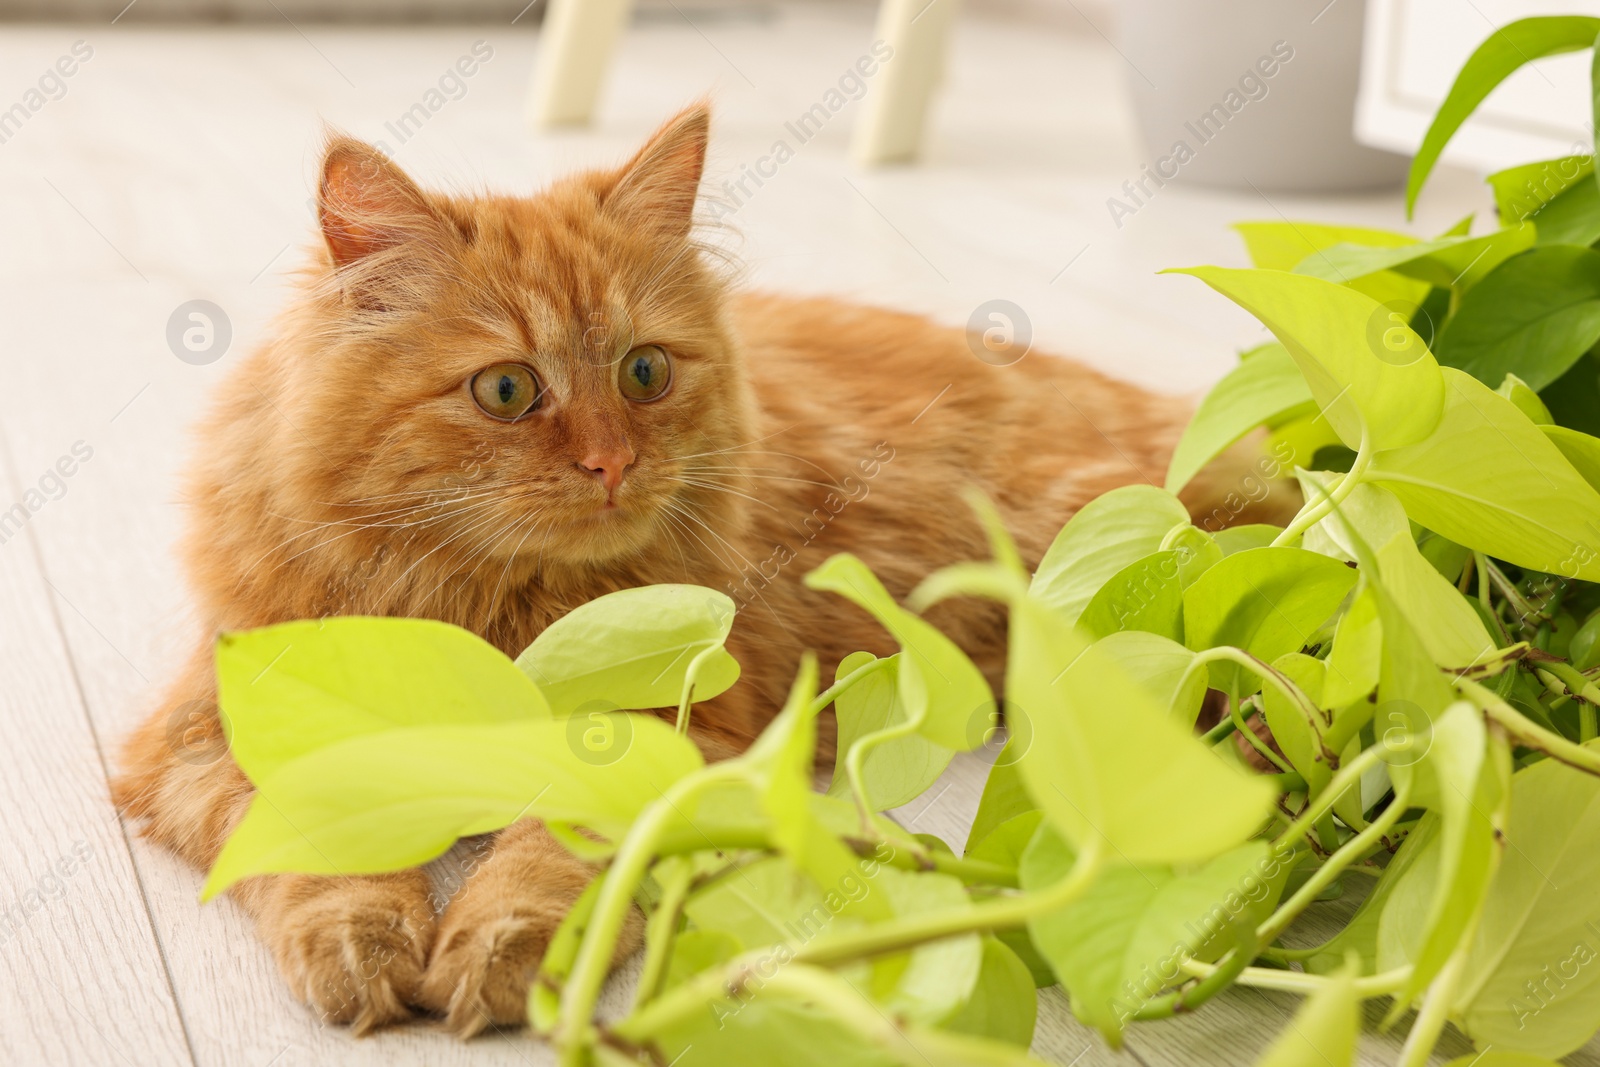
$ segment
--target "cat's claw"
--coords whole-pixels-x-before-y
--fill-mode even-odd
[[[527,991],[560,918],[559,913],[511,913],[476,921],[447,914],[445,927],[422,982],[421,1004],[444,1017],[445,1028],[466,1040],[493,1026],[519,1026],[526,1021]]]
[[[338,879],[296,879],[290,875],[291,885],[279,887],[280,907],[273,910],[266,933],[281,971],[293,991],[326,1023],[348,1025],[357,1037],[411,1018],[411,1005],[418,1004],[425,966],[434,931],[433,916],[425,895],[417,896],[409,885],[364,878]]]

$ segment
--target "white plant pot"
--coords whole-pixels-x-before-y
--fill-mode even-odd
[[[1175,170],[1179,182],[1274,192],[1334,192],[1391,187],[1404,179],[1407,157],[1357,144],[1352,131],[1360,69],[1365,0],[1121,0],[1119,46],[1129,64],[1128,78],[1150,165],[1165,176]]]

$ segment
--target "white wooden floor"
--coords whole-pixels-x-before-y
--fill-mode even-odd
[[[629,31],[595,131],[532,137],[519,120],[536,37],[520,25],[364,31],[316,26],[189,30],[110,26],[6,27],[0,34],[0,110],[81,39],[94,50],[66,86],[0,148],[0,309],[0,512],[35,490],[44,498],[22,532],[0,547],[0,1061],[19,1064],[373,1065],[546,1063],[546,1051],[522,1033],[489,1036],[464,1046],[418,1026],[359,1041],[321,1028],[290,998],[232,903],[196,904],[199,876],[136,838],[110,807],[105,777],[119,741],[192,640],[171,548],[180,517],[176,477],[190,425],[214,385],[269,321],[310,232],[309,184],[322,119],[389,145],[423,180],[524,190],[578,164],[617,160],[673,108],[710,88],[718,108],[713,186],[767,152],[786,121],[815,103],[871,42],[870,9],[808,5],[764,21],[652,21]],[[925,166],[865,175],[847,165],[848,110],[801,150],[735,214],[751,285],[843,293],[963,322],[979,302],[1001,296],[1026,308],[1039,343],[1160,388],[1195,391],[1217,377],[1259,328],[1192,280],[1153,276],[1162,266],[1243,260],[1227,222],[1279,214],[1400,225],[1398,196],[1312,201],[1212,193],[1172,186],[1118,230],[1104,205],[1143,160],[1122,93],[1123,62],[1095,28],[1070,17],[1039,25],[971,15],[963,20]],[[1243,990],[1186,1020],[1138,1029],[1118,1055],[1071,1022],[1059,997],[1049,995],[1037,1051],[1056,1064],[1245,1064],[1283,1026],[1293,1000]],[[216,301],[231,319],[235,348],[208,367],[181,363],[164,341],[168,315],[194,297]],[[466,88],[403,147],[385,129],[481,39],[494,53]],[[916,827],[959,839],[982,772],[970,765],[928,809],[908,812]],[[1424,206],[1418,232],[1436,232],[1485,201],[1471,175],[1441,173]],[[48,472],[79,443],[93,455],[59,483]],[[1393,1042],[1373,1040],[1371,1064],[1391,1061]]]

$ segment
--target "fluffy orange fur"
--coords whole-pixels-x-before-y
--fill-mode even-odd
[[[221,747],[210,651],[218,632],[336,613],[431,617],[464,626],[513,655],[569,609],[607,591],[657,582],[693,582],[728,591],[740,605],[730,647],[745,669],[737,686],[695,711],[697,741],[713,757],[741,749],[779,707],[804,649],[816,649],[826,675],[850,651],[892,652],[887,635],[842,599],[808,591],[799,578],[836,551],[858,553],[899,597],[937,566],[987,555],[984,536],[959,494],[973,484],[994,499],[1031,565],[1078,507],[1108,489],[1160,473],[1187,415],[1186,407],[1043,354],[1000,368],[974,358],[963,333],[908,315],[826,300],[731,294],[717,260],[694,238],[692,219],[708,134],[708,110],[698,105],[673,118],[622,168],[574,175],[531,197],[426,194],[372,147],[340,136],[328,141],[320,189],[323,245],[272,338],[235,369],[203,424],[192,473],[186,559],[205,629],[191,664],[125,748],[117,799],[150,836],[204,869],[243,813],[253,788]],[[250,879],[236,890],[296,994],[327,1017],[365,1031],[425,1008],[462,1035],[523,1018],[526,986],[561,915],[592,874],[534,822],[510,827],[441,915],[423,871],[344,879],[286,875]],[[997,607],[962,599],[930,614],[998,684],[1005,626]],[[544,389],[539,407],[513,422],[490,418],[473,398],[475,372],[507,362],[529,368]],[[619,391],[618,366],[640,345],[660,345],[673,362],[667,394],[645,404]]]

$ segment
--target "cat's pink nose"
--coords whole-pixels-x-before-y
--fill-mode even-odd
[[[627,445],[591,453],[579,462],[580,467],[596,477],[606,489],[609,500],[623,480],[626,470],[634,462],[635,454]]]

